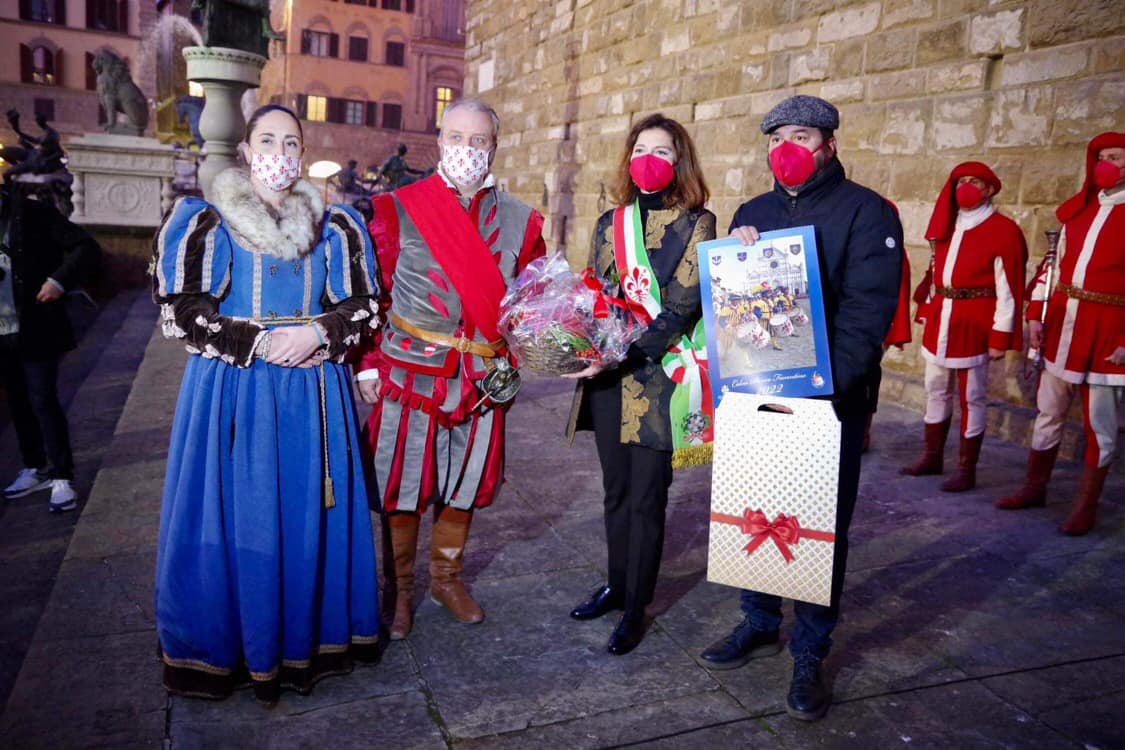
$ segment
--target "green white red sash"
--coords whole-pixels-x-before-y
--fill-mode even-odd
[[[673,467],[678,468],[706,463],[711,460],[711,444],[713,440],[714,408],[710,393],[703,321],[699,320],[691,336],[686,335],[670,347],[661,362],[666,374],[676,385],[671,399],[670,414],[673,443]],[[613,217],[614,255],[624,300],[640,324],[647,326],[661,312],[662,306],[659,287],[645,247],[643,227],[641,223],[639,205],[633,204],[616,208]]]

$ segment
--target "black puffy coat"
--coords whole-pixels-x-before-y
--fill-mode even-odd
[[[842,165],[835,157],[793,196],[775,182],[774,189],[739,206],[729,227],[753,226],[760,232],[810,225],[814,227],[821,275],[834,388],[832,400],[840,418],[872,412],[877,400],[883,341],[892,321],[898,301],[903,231],[894,206],[879,194],[847,179]]]

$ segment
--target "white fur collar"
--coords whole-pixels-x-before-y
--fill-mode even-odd
[[[273,211],[256,194],[247,172],[233,168],[222,171],[214,180],[212,186],[213,203],[229,227],[237,236],[239,244],[254,252],[274,255],[287,260],[292,260],[309,254],[319,239],[324,210],[324,203],[317,189],[305,180],[298,180],[281,202],[276,219]]]

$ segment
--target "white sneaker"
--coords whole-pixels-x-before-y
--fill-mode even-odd
[[[5,498],[12,499],[19,498],[51,486],[51,480],[39,474],[39,470],[32,468],[26,468],[21,470],[14,482],[13,482],[2,491]]]
[[[50,480],[51,492],[49,507],[49,512],[60,512],[74,510],[77,506],[77,494],[71,484],[70,480],[62,479]]]

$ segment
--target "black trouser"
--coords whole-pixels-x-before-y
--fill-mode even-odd
[[[625,609],[639,615],[652,600],[662,556],[668,490],[673,478],[670,451],[656,450],[637,445],[621,443],[621,388],[619,378],[609,383],[589,382],[589,404],[603,476],[605,524],[608,552],[609,586],[625,592]]]
[[[28,358],[20,354],[14,346],[0,342],[0,375],[7,391],[19,447],[24,465],[29,468],[46,469],[49,463],[51,479],[73,479],[74,467],[66,415],[59,401],[57,386],[59,357]]]

